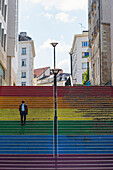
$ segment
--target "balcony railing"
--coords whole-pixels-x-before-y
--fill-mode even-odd
[[[6,86],[7,85],[5,81],[1,75],[0,77],[0,86]]]

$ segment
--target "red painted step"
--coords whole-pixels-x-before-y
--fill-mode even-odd
[[[99,96],[103,97],[107,96],[109,97],[113,97],[113,87],[111,86],[93,86],[89,87],[85,86],[77,86],[73,87],[58,87],[58,97],[68,96],[80,96],[78,97],[86,96],[90,97],[95,96],[95,97]],[[47,86],[45,87],[37,86],[39,87],[28,86],[24,87],[18,86],[13,87],[7,86],[9,87],[4,86],[0,86],[0,96],[29,96],[46,97],[52,97],[53,95],[54,87]]]

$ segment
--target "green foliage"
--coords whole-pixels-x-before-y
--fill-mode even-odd
[[[88,81],[88,68],[85,73],[84,71],[84,76],[83,74],[84,79],[82,81],[83,85],[87,85],[86,84]]]

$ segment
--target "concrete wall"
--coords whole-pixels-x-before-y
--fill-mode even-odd
[[[100,0],[100,7],[98,1],[96,1],[96,6],[95,10],[93,7],[93,12],[92,12],[92,7],[89,2],[89,14],[91,12],[91,16],[91,18],[89,21],[89,40],[92,42],[90,50],[91,64],[91,69],[92,73],[90,74],[91,76],[92,84],[95,85],[105,85],[109,83],[110,83],[111,79],[111,21],[112,23],[111,14],[111,8],[113,5],[113,1],[111,0]],[[100,31],[99,28],[99,8],[100,10]],[[94,21],[98,21],[97,23]],[[101,81],[100,83],[100,79],[101,77]],[[100,62],[101,59],[101,64]],[[92,40],[93,38],[93,42]],[[101,54],[101,56],[99,55]],[[90,3],[90,0],[89,1]],[[91,20],[91,23],[90,21]],[[101,53],[100,52],[101,50]]]
[[[18,61],[18,54],[17,56],[18,52],[18,0],[14,0],[10,1],[10,0],[8,2],[8,24],[7,26],[8,30],[7,28],[8,32],[7,30],[8,35],[7,46],[7,56],[10,57],[11,57],[11,67],[9,63],[8,62],[8,66],[9,66],[7,70],[8,71],[8,75],[9,73],[12,75],[9,75],[9,79],[9,85],[14,86],[12,85],[17,85],[17,77]]]

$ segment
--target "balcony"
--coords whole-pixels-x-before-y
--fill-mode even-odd
[[[94,41],[94,32],[92,32],[92,37],[91,42],[93,45]]]
[[[88,18],[89,23],[91,23],[91,11],[90,13],[89,11]]]
[[[96,23],[97,27],[97,32],[99,32],[99,18],[97,21],[97,25]]]
[[[98,7],[99,9],[100,0],[98,0]]]
[[[97,24],[94,28],[94,36],[96,39],[97,33]]]
[[[96,0],[94,0],[94,4],[93,5],[94,9],[96,9]]]
[[[91,40],[90,38],[89,40],[89,48],[91,48],[92,47]]]
[[[93,1],[92,5],[91,10],[92,17],[94,13],[94,7],[93,9],[94,3]]]

